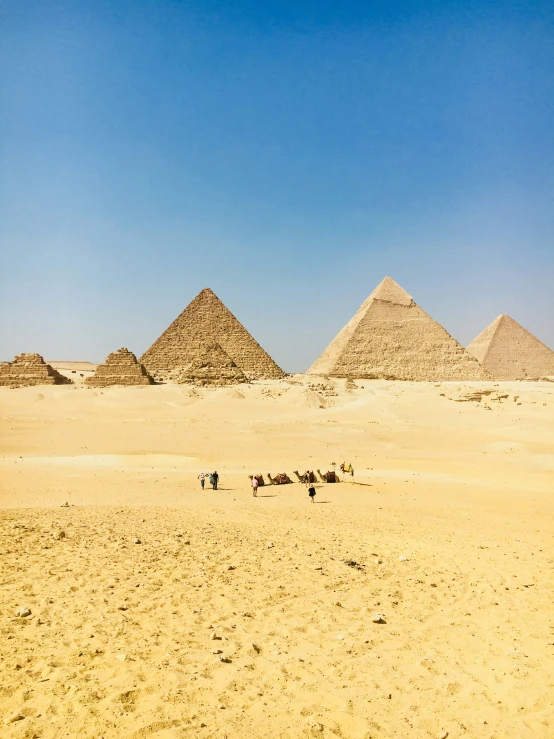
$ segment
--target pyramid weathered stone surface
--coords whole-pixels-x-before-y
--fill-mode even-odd
[[[536,379],[542,376],[554,375],[554,352],[508,315],[503,314],[498,317],[480,334],[471,343],[467,349],[495,379],[503,380]]]
[[[23,353],[16,356],[13,362],[0,362],[0,386],[21,387],[48,384],[69,384],[72,382],[62,375],[45,362],[42,356],[36,353]]]
[[[183,369],[196,359],[200,359],[208,346],[217,342],[249,379],[270,379],[283,377],[284,373],[212,291],[206,287],[196,297],[143,355],[141,361],[152,375],[158,379],[164,379],[170,376],[171,370]]]
[[[419,381],[476,380],[489,378],[488,374],[474,357],[468,353],[450,334],[415,303],[410,295],[389,277],[385,278],[365,301],[352,319],[339,333],[323,353],[309,369],[307,373],[340,377],[393,379]]]
[[[126,348],[121,348],[118,351],[111,353],[103,364],[98,365],[94,374],[85,380],[85,384],[94,387],[103,387],[115,385],[135,386],[138,385],[148,385],[153,383],[152,379],[148,374],[143,365],[138,362],[136,356]]]
[[[244,373],[218,343],[214,343],[205,349],[198,358],[194,360],[175,377],[176,381],[182,383],[189,383],[203,386],[208,385],[223,386],[249,382]]]

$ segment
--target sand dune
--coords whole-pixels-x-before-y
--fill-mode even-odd
[[[357,382],[353,391],[342,380],[324,381],[328,388],[314,388],[314,378],[296,377],[216,390],[163,386],[95,390],[65,386],[0,390],[0,562],[0,632],[2,737],[275,737],[417,737],[482,737],[488,739],[554,736],[554,635],[552,618],[554,477],[554,383],[429,383]],[[316,504],[310,504],[303,485],[265,486],[254,500],[246,474],[327,468],[344,461],[355,464],[355,479],[335,485],[317,485]],[[221,489],[200,491],[198,472],[218,468]],[[377,612],[384,614],[384,623],[372,622]],[[19,608],[29,608],[29,616],[17,617]],[[316,394],[325,403],[305,403]]]

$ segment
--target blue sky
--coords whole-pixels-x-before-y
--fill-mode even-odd
[[[385,274],[394,278],[464,345],[501,313],[508,313],[554,349],[554,7],[551,2],[262,2],[199,2],[2,0],[0,10],[0,360],[22,351],[37,351],[50,359],[100,360],[122,345],[140,355],[202,288],[209,285],[287,371],[306,370]]]

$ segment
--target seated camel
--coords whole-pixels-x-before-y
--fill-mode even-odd
[[[252,481],[254,477],[256,477],[258,481],[258,487],[264,486],[265,482],[262,474],[258,474],[254,475],[250,475],[248,476],[251,481]]]
[[[301,475],[300,475],[298,471],[293,471],[299,480],[301,482],[305,484],[308,483],[315,483],[317,480],[315,473],[312,471],[307,471]]]
[[[317,472],[322,482],[332,483],[341,482],[336,472],[332,471],[329,471],[324,474],[323,475],[318,468]]]
[[[345,474],[350,474],[353,478],[354,474],[354,470],[351,463],[345,464],[347,463],[343,462],[340,467],[341,471]]]
[[[273,479],[270,473],[268,473],[269,484],[288,484],[293,482],[286,473],[278,473]]]

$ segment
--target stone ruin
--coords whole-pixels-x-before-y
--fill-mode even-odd
[[[188,383],[201,386],[224,386],[248,382],[248,379],[244,373],[217,342],[205,348],[198,358],[194,360],[186,367],[174,375],[175,382]]]
[[[13,362],[0,362],[0,386],[21,387],[40,385],[71,384],[72,381],[62,375],[44,361],[43,357],[37,353],[23,353],[16,356]]]
[[[153,377],[160,380],[170,379],[176,371],[180,371],[188,367],[197,360],[202,361],[207,348],[217,343],[242,371],[248,379],[278,379],[284,377],[284,373],[210,288],[205,288],[196,297],[143,355],[141,361]]]
[[[323,353],[309,369],[307,374],[324,375],[331,377],[421,381],[480,380],[491,378],[489,374],[450,334],[415,303],[410,295],[389,277],[385,277],[365,301],[351,320],[339,333]]]
[[[97,366],[95,373],[91,376],[85,379],[85,384],[92,387],[104,387],[116,385],[129,386],[146,385],[153,384],[153,380],[147,372],[144,366],[138,362],[136,356],[126,348],[122,348],[117,351],[110,354],[104,363]]]

